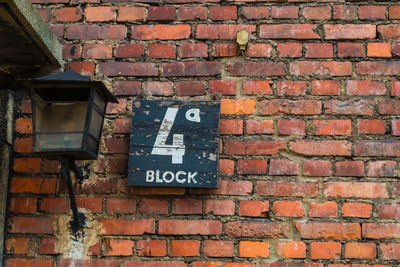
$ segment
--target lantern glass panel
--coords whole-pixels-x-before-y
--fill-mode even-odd
[[[95,108],[93,108],[92,113],[90,125],[89,129],[89,133],[96,139],[100,139],[101,129],[103,121],[103,115],[99,113],[99,111]]]

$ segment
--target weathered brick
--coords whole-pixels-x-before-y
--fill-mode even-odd
[[[284,217],[303,217],[304,215],[304,208],[302,207],[302,203],[299,201],[275,201],[273,205],[273,210],[275,214],[275,216]]]
[[[226,241],[208,240],[204,240],[203,243],[203,252],[206,256],[211,257],[232,257],[234,250],[234,245],[232,241]]]
[[[262,63],[256,62],[238,62],[232,63],[227,65],[227,71],[233,76],[281,76],[285,75],[285,64],[281,62],[260,62]]]
[[[398,204],[391,203],[389,204],[380,204],[377,206],[377,210],[378,216],[380,219],[392,220],[396,220],[400,219],[400,205]]]
[[[149,57],[152,58],[175,59],[176,57],[176,47],[175,45],[167,44],[149,44],[148,49]]]
[[[53,255],[58,254],[56,246],[57,244],[58,239],[54,238],[45,238],[41,240],[40,246],[39,250],[41,255],[42,254]]]
[[[237,7],[235,6],[211,6],[209,11],[210,13],[210,19],[216,21],[233,20],[237,20]]]
[[[296,100],[276,99],[271,100],[267,100],[260,102],[259,106],[261,115],[278,115],[282,114],[303,115],[316,115],[321,113],[322,106],[320,102],[316,100]]]
[[[14,177],[11,179],[11,183],[10,192],[19,194],[18,193],[22,194],[26,193],[37,194],[55,194],[56,191],[57,179],[53,178],[38,178],[30,177],[28,178]]]
[[[362,20],[372,20],[385,19],[386,17],[386,7],[384,6],[379,6],[375,5],[373,6],[369,5],[367,6],[360,6],[359,9],[359,19]]]
[[[210,80],[209,83],[209,87],[210,93],[214,94],[229,95],[236,95],[236,81],[234,80]]]
[[[158,76],[158,69],[154,63],[134,62],[136,63],[126,62],[100,62],[99,65],[99,72],[103,74],[111,77],[118,76]]]
[[[333,217],[337,217],[337,203],[332,201],[328,201],[330,202],[325,202],[320,204],[314,202],[310,204],[310,210],[308,216],[311,217],[328,217],[332,218]]]
[[[221,119],[220,122],[220,134],[223,135],[228,135],[230,134],[239,135],[243,134],[243,121],[238,119]]]
[[[102,22],[113,21],[115,18],[115,11],[114,7],[104,6],[98,7],[94,7],[90,6],[92,7],[87,7],[85,10],[85,20],[89,22]]]
[[[338,57],[343,58],[366,57],[365,49],[364,45],[361,43],[347,43],[339,42],[337,45],[337,53]]]
[[[151,95],[156,96],[172,96],[174,95],[173,84],[172,82],[160,82],[153,81],[149,82],[145,82],[144,85],[144,89],[148,91]]]
[[[15,238],[9,238],[5,240],[5,250],[7,254],[20,255],[26,255],[28,251],[29,247],[29,238],[21,238],[17,237]]]
[[[131,27],[131,35],[132,39],[143,40],[153,40],[157,39],[162,40],[172,40],[187,39],[190,35],[191,32],[190,25],[181,24],[177,25],[139,25]]]
[[[71,62],[67,64],[66,69],[67,71],[72,70],[82,75],[93,75],[95,71],[95,64],[92,62]]]
[[[276,248],[277,252],[280,257],[291,258],[301,259],[302,258],[306,258],[306,245],[304,242],[296,241],[290,241],[288,242],[281,242],[277,243]]]
[[[268,257],[269,255],[269,245],[267,242],[249,241],[240,241],[239,244],[239,256],[242,257],[248,257],[252,258],[261,257]]]
[[[303,81],[281,81],[277,82],[277,94],[280,96],[296,96],[303,95],[306,93],[307,87],[307,82]]]
[[[389,9],[388,11],[389,15],[389,19],[400,19],[400,5],[392,5],[388,7],[390,8]]]
[[[271,25],[262,24],[260,27],[260,38],[273,39],[320,39],[320,36],[313,31],[316,29],[316,25],[312,24],[283,24]]]
[[[345,258],[362,259],[375,259],[376,257],[376,244],[366,243],[349,242],[345,244]]]
[[[352,40],[357,39],[374,39],[376,36],[376,26],[367,24],[362,25],[358,24],[343,24],[331,25],[328,24],[324,25],[325,37],[327,40],[348,39]]]
[[[189,191],[193,194],[204,194],[225,195],[236,195],[245,196],[249,195],[252,191],[252,183],[249,181],[239,181],[223,180],[219,180],[217,189],[192,189]]]
[[[299,164],[295,162],[285,159],[271,159],[270,162],[269,175],[298,175],[299,173]]]
[[[331,61],[327,62],[321,61],[298,61],[296,62],[290,62],[290,74],[296,76],[319,75],[342,76],[348,76],[352,74],[352,62],[345,62]]]
[[[205,93],[205,86],[206,88],[205,82],[201,81],[181,81],[183,82],[178,82],[176,85],[176,94],[179,96],[193,96],[204,95]]]
[[[341,244],[338,242],[312,242],[311,245],[311,259],[315,260],[322,259],[340,259],[341,255]]]
[[[400,258],[400,244],[396,243],[391,243],[387,244],[380,244],[380,246],[379,247],[382,254],[382,256],[381,256],[383,260],[399,260]]]
[[[360,62],[356,64],[356,72],[361,75],[386,75],[390,76],[395,75],[400,75],[400,62],[398,61],[387,61],[389,62],[383,61],[376,62],[368,61],[369,62],[363,61],[365,62]]]
[[[268,216],[269,206],[269,201],[262,201],[252,200],[254,201],[249,200],[247,201],[240,201],[239,208],[239,214],[240,216],[259,217],[266,217]]]
[[[233,160],[225,159],[220,159],[219,162],[219,173],[225,175],[232,175],[234,172],[234,162]]]
[[[331,100],[324,102],[324,104],[325,114],[342,115],[361,115],[372,116],[374,113],[374,101],[368,100],[362,100],[364,99],[356,101],[357,100],[344,100],[346,101]]]
[[[16,138],[14,141],[14,150],[15,152],[24,153],[32,153],[33,149],[33,138],[31,137],[28,137],[24,138]]]
[[[14,158],[13,171],[17,173],[29,173],[38,174],[40,171],[42,160],[41,158]]]
[[[286,237],[289,232],[289,227],[286,223],[278,222],[260,222],[238,221],[233,222],[229,222],[225,224],[225,230],[229,237],[242,237],[263,238],[273,238]]]
[[[7,259],[6,262],[6,266],[9,267],[14,267],[25,266],[34,267],[38,266],[43,267],[53,267],[54,265],[53,259]]]
[[[76,22],[81,20],[82,19],[82,15],[83,13],[81,8],[75,7],[65,7],[63,8],[59,8],[54,10],[54,16],[56,21],[59,22]]]
[[[319,141],[309,140],[299,140],[294,142],[291,142],[289,146],[290,150],[294,152],[302,155],[315,156],[351,156],[351,143],[346,141],[334,140]]]
[[[277,196],[284,197],[282,196],[290,197],[294,196],[299,197],[315,197],[319,195],[319,186],[317,182],[300,182],[278,181],[261,181],[256,183],[256,191],[257,195],[262,196]]]
[[[159,227],[158,231],[160,235],[221,235],[222,231],[222,222],[215,220],[164,220],[159,220]]]
[[[212,61],[203,62],[199,61],[190,61],[186,62],[162,63],[162,75],[166,77],[179,76],[177,77],[184,76],[212,76],[220,74],[220,62]]]
[[[145,214],[164,214],[162,215],[168,214],[168,202],[165,200],[145,198],[141,200],[139,208],[140,212],[140,213]]]
[[[348,176],[361,177],[365,176],[364,169],[364,163],[361,161],[338,161],[340,162],[336,162],[335,167],[336,165],[336,176]]]
[[[367,176],[370,177],[396,177],[397,175],[397,169],[398,167],[397,162],[393,161],[373,161],[368,163],[367,168]]]
[[[256,43],[252,44],[248,44],[245,54],[249,57],[258,57],[267,58],[271,57],[272,47],[270,44]]]
[[[40,206],[40,210],[46,213],[66,213],[68,212],[70,208],[69,201],[67,198],[43,198]]]
[[[382,223],[363,223],[362,226],[362,237],[368,239],[398,239],[400,236],[400,224],[390,223],[386,224]]]
[[[396,140],[384,141],[386,140],[380,141],[382,140],[373,140],[369,141],[356,141],[354,153],[357,156],[375,156],[394,157],[398,157],[400,154],[400,142]]]
[[[136,200],[132,199],[124,198],[108,198],[106,202],[106,211],[108,212],[115,213],[120,214],[118,213],[125,214],[123,213],[130,214],[135,214],[136,212]]]
[[[171,256],[174,257],[182,257],[199,256],[200,245],[200,241],[182,240],[172,240],[171,243]]]
[[[358,133],[363,134],[385,134],[386,132],[385,126],[385,122],[381,120],[362,120],[357,122],[357,129]]]
[[[101,228],[101,234],[104,235],[142,235],[146,233],[151,234],[155,234],[155,220],[151,219],[131,220],[125,219],[100,219],[99,221]]]
[[[163,257],[162,256],[167,256],[167,247],[166,240],[140,240],[136,241],[136,248],[138,256]]]
[[[178,11],[178,19],[182,21],[195,20],[193,21],[202,20],[206,20],[207,18],[207,7],[195,6],[193,7],[180,7]]]
[[[248,31],[250,37],[252,33],[256,31],[256,26],[254,25],[246,25],[212,24],[200,24],[198,25],[197,26],[196,35],[195,39],[217,39],[221,40],[236,39],[237,32],[243,30]]]
[[[273,94],[272,90],[270,86],[272,83],[272,81],[244,81],[243,84],[243,89],[247,95],[248,94],[252,95],[255,94],[271,95]]]
[[[313,120],[312,123],[316,135],[350,135],[351,133],[351,120]]]
[[[370,218],[372,213],[372,206],[371,204],[361,203],[344,203],[342,208],[342,212],[344,217],[349,217],[366,218]]]
[[[249,134],[270,134],[274,133],[274,121],[272,120],[260,120],[248,119],[250,120],[246,120],[246,133]]]
[[[171,21],[175,20],[175,7],[171,6],[150,6],[148,9],[148,20],[155,21]]]
[[[10,222],[11,228],[8,232],[13,233],[40,234],[48,234],[52,235],[54,232],[54,225],[53,227],[54,220],[53,218],[41,217],[12,217]]]
[[[306,49],[306,52],[305,57],[308,58],[333,58],[333,45],[328,43],[309,43],[305,45]]]
[[[121,6],[120,8],[119,6],[117,20],[119,22],[140,22],[145,20],[146,14],[146,9],[142,7],[135,7]]]
[[[281,140],[250,140],[242,141],[231,140],[226,142],[225,147],[225,153],[229,155],[272,155],[279,154],[279,152],[285,148],[285,142]]]
[[[242,8],[242,12],[245,17],[249,20],[255,20],[264,19],[268,19],[268,15],[269,11],[268,7],[260,6],[255,7],[249,6],[245,6]]]
[[[15,197],[11,198],[9,203],[8,210],[13,213],[32,213],[30,214],[36,213],[37,209],[37,198],[28,197],[24,198],[13,198]]]
[[[313,81],[312,82],[312,95],[339,95],[340,93],[340,81],[330,80],[315,80]]]
[[[333,19],[342,20],[357,20],[357,7],[353,5],[335,5],[333,11]]]
[[[294,6],[272,6],[271,15],[272,18],[281,19],[296,19],[298,18],[299,8],[300,7]]]
[[[388,194],[385,183],[360,182],[326,182],[324,185],[324,193],[325,197],[338,198],[361,198],[365,199],[372,198],[370,199],[379,198],[388,198]]]
[[[172,213],[175,214],[202,214],[202,201],[197,199],[184,198],[186,199],[175,199],[172,203]]]
[[[83,58],[96,59],[111,59],[113,55],[112,54],[112,48],[110,45],[98,44],[85,44],[83,47],[83,55],[82,53]]]
[[[285,57],[294,58],[301,57],[302,55],[302,44],[300,43],[278,43],[277,48],[277,49],[279,53],[279,57]]]
[[[303,174],[306,176],[331,176],[332,174],[332,164],[330,161],[316,160],[308,160],[304,162],[303,169]]]
[[[72,25],[68,26],[66,34],[67,39],[74,40],[91,40],[112,39],[123,39],[127,37],[127,29],[125,25],[102,25],[102,26],[91,24],[86,25]]]
[[[206,214],[223,215],[229,215],[231,216],[235,214],[235,203],[231,200],[206,200],[205,205],[205,212]]]
[[[129,256],[133,255],[133,251],[134,241],[129,240],[115,239],[106,239],[104,242],[104,246],[105,250],[104,252],[104,256]]]
[[[361,238],[361,227],[359,223],[336,223],[314,222],[297,222],[296,227],[300,233],[303,239],[319,239],[342,240],[347,240],[356,239],[356,240]]]
[[[180,47],[180,53],[182,58],[199,57],[207,57],[208,54],[207,49],[207,45],[203,43],[194,43],[196,44],[189,43],[185,43],[181,46]]]
[[[212,54],[215,57],[230,57],[237,56],[238,54],[238,50],[237,45],[233,44],[225,43],[218,43],[213,45]]]
[[[24,134],[32,134],[33,132],[33,130],[32,119],[24,118],[19,118],[15,120],[15,130],[17,133]]]

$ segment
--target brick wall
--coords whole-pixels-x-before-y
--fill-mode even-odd
[[[67,228],[71,216],[66,186],[58,177],[59,163],[32,157],[32,130],[29,101],[20,102],[16,125],[15,156],[10,192],[6,247],[7,266],[48,266],[245,267],[400,266],[400,189],[398,161],[400,154],[400,60],[400,6],[394,1],[298,0],[230,1],[208,0],[134,0],[33,0],[34,5],[63,44],[66,67],[105,82],[119,100],[119,105],[109,105],[99,160],[81,163],[91,168],[90,179],[76,186],[78,205],[87,218],[86,235],[75,240]],[[127,158],[132,100],[136,98],[213,99],[221,99],[221,131],[220,180],[218,189],[127,188]],[[235,44],[236,34],[241,29],[250,33],[250,42],[243,56]]]

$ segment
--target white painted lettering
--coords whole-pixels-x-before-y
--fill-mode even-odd
[[[182,171],[178,171],[176,174],[176,181],[179,183],[183,183],[187,180],[184,178],[179,178],[180,175],[186,175],[186,172]]]
[[[190,171],[188,174],[188,182],[190,185],[192,179],[193,181],[194,182],[192,183],[197,184],[197,181],[194,179],[195,177],[198,173],[196,172],[192,174]]]
[[[163,182],[161,178],[160,180],[160,172],[158,169],[156,172],[156,182],[158,183],[162,183]]]
[[[165,183],[170,183],[174,180],[175,176],[173,172],[169,171],[166,172],[162,175],[163,181],[167,182]],[[169,174],[171,178],[168,180],[167,177]]]
[[[147,170],[146,173],[146,182],[150,182],[149,183],[154,181],[154,171],[152,170]]]

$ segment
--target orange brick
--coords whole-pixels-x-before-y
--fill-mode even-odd
[[[276,249],[279,256],[287,258],[306,258],[306,244],[303,242],[292,241],[294,242],[281,242],[277,243]]]
[[[341,251],[341,244],[337,242],[312,242],[311,245],[311,259],[315,260],[316,259],[340,259]]]
[[[367,50],[367,56],[370,57],[380,57],[389,58],[392,56],[391,53],[391,48],[390,43],[368,43]]]
[[[32,178],[34,177],[24,178],[14,177],[11,181],[11,185],[10,192],[13,193],[21,193],[44,194],[55,194],[56,188],[57,179],[53,178]]]
[[[107,239],[104,243],[105,250],[104,253],[105,256],[129,256],[133,255],[133,251],[134,241],[128,240],[111,239]]]
[[[166,240],[138,240],[137,243],[137,248],[136,246],[138,256],[144,256],[159,257],[166,256]]]
[[[249,115],[254,113],[255,112],[256,102],[255,100],[247,99],[222,99],[221,102],[221,114],[230,115]]]
[[[16,152],[23,153],[32,153],[33,149],[33,138],[29,137],[25,138],[16,138],[14,142],[14,149]]]
[[[240,240],[239,247],[239,251],[240,257],[249,257],[253,258],[258,257],[268,257],[269,255],[269,244],[265,242],[242,241],[241,242]]]
[[[345,256],[346,258],[365,259],[375,259],[376,257],[376,245],[374,244],[368,243],[364,243],[350,242],[345,244]]]
[[[121,22],[122,21],[144,21],[146,15],[146,9],[142,7],[120,7],[118,11],[118,14],[117,21]]]
[[[42,160],[39,158],[16,158],[15,160],[14,158],[14,163],[13,170],[18,173],[32,173],[36,174],[40,172],[41,164]]]
[[[320,204],[318,203],[311,203],[310,207],[309,216],[310,217],[337,217],[337,203],[332,201],[331,201]]]
[[[234,172],[234,162],[233,160],[225,159],[220,159],[219,162],[219,173],[225,175],[232,175]]]
[[[85,10],[85,15],[86,21],[93,22],[99,22],[110,21],[114,20],[115,16],[115,12],[114,7],[102,6],[104,7],[87,7]]]
[[[253,201],[249,200],[251,201],[240,201],[239,210],[239,214],[240,216],[261,217],[266,217],[268,216],[269,206],[269,201],[259,201],[255,200]]]
[[[372,211],[372,206],[371,204],[361,203],[344,203],[343,205],[342,212],[344,217],[352,217],[363,218],[367,218],[371,217]]]
[[[6,252],[7,254],[22,255],[26,255],[28,251],[29,247],[29,238],[10,238],[5,241],[5,246]]]
[[[15,130],[17,133],[26,134],[32,134],[33,132],[32,120],[31,119],[23,118],[19,118],[15,120]]]
[[[273,205],[273,209],[276,216],[291,217],[300,217],[304,216],[304,210],[302,207],[302,203],[299,201],[275,201]]]
[[[199,256],[200,242],[201,241],[190,241],[186,240],[184,241],[180,241],[174,240],[176,241],[171,241],[171,256],[176,257],[198,256]]]
[[[234,246],[233,241],[220,241],[208,240],[204,240],[203,243],[203,252],[206,256],[213,257],[232,257],[234,249]]]

